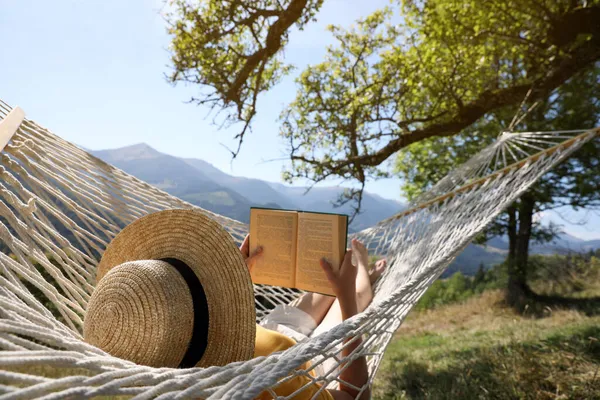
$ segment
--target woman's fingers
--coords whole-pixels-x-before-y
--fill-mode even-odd
[[[321,258],[320,261],[320,265],[324,272],[325,272],[327,279],[331,282],[335,282],[336,278],[336,275],[331,265],[325,258]]]
[[[249,234],[248,234],[243,241],[242,245],[240,246],[240,250],[244,258],[247,258],[249,255]]]
[[[353,252],[353,250],[352,249],[348,249],[345,254],[344,258],[342,262],[341,269],[344,269],[348,267],[352,267],[354,266],[352,262]]]
[[[262,246],[257,247],[250,255],[249,235],[246,235],[240,247],[240,250],[248,268],[251,271],[255,264],[258,259],[262,256],[263,250]]]
[[[248,258],[256,258],[262,254],[264,250],[264,248],[262,246],[258,246],[253,252],[251,256]]]
[[[245,260],[249,270],[251,271],[253,268],[255,264],[262,255],[264,250],[262,246],[260,246],[254,250],[250,256],[245,259],[247,260]]]

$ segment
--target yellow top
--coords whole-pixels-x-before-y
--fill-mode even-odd
[[[266,329],[257,324],[254,357],[267,356],[272,353],[285,350],[296,344],[294,340],[278,332]],[[278,396],[289,396],[297,390],[311,382],[310,377],[301,375],[302,376],[296,376],[272,389]],[[292,398],[298,400],[312,399],[321,387],[318,383],[312,383]],[[320,400],[333,400],[332,396],[327,390],[323,390],[314,398]],[[267,390],[256,398],[262,400],[272,399],[273,397]],[[299,367],[299,369],[306,369],[310,367],[310,362]],[[309,374],[314,376],[314,372],[310,370]]]

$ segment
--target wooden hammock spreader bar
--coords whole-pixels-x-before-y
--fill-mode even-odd
[[[567,148],[585,136],[586,136],[593,132],[600,137],[600,126],[586,131],[566,141],[532,155],[524,159],[514,163],[489,175],[478,179],[466,185],[421,204],[408,210],[399,213],[382,221],[377,225],[382,224],[399,219],[436,203],[440,203],[447,199],[451,198],[458,194],[466,191],[475,186],[482,184],[486,181],[502,175],[512,169],[521,167],[527,163],[538,159],[543,155],[550,155],[562,148]]]
[[[24,111],[18,106],[13,108],[10,112],[0,123],[0,152],[4,150],[5,147],[19,128],[25,116]]]

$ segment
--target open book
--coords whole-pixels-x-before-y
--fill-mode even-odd
[[[251,273],[254,283],[294,288],[331,295],[333,292],[319,262],[322,257],[326,258],[334,268],[339,268],[345,252],[347,236],[348,219],[347,215],[255,208],[251,208],[250,217],[250,248],[251,252],[259,246],[263,246],[264,250],[263,256],[254,266]]]

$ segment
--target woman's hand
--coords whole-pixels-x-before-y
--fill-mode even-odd
[[[327,260],[321,260],[321,266],[325,273],[338,300],[342,316],[342,320],[346,320],[358,314],[356,287],[356,279],[358,268],[352,264],[352,250],[347,250],[339,270],[335,270]],[[365,357],[361,356],[351,361],[341,370],[340,374],[339,391],[329,391],[335,399],[353,399],[357,398],[360,392],[355,389],[368,385],[368,370]],[[360,337],[346,338],[341,353],[344,358],[350,357],[353,353],[362,343],[362,338]],[[368,387],[360,396],[360,400],[370,398],[370,390]]]
[[[335,294],[338,299],[344,298],[345,299],[356,298],[356,286],[357,266],[352,264],[352,250],[348,249],[346,253],[340,267],[336,269],[325,259],[320,259],[320,264]]]
[[[257,247],[250,255],[249,235],[247,235],[244,240],[241,246],[240,245],[240,250],[242,254],[248,268],[250,272],[251,272],[255,264],[260,257],[262,257],[263,251],[263,247],[261,246]]]

